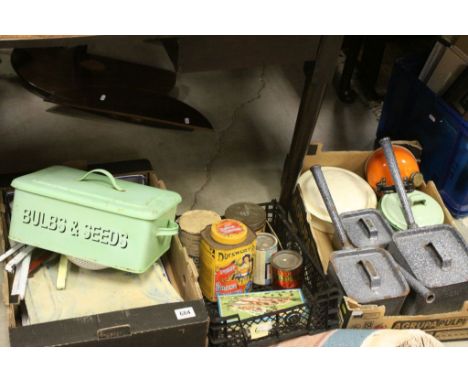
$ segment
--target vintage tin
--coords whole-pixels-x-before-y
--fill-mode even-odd
[[[221,218],[216,212],[207,210],[191,210],[182,214],[179,220],[179,224],[180,228],[179,237],[183,245],[186,247],[188,254],[192,259],[197,267],[199,269],[199,257],[201,233],[208,225],[219,222]]]
[[[266,214],[265,209],[258,205],[254,203],[246,202],[240,202],[231,205],[226,209],[225,214],[226,219],[232,219],[237,220],[245,224],[252,230],[257,233],[263,232],[265,227],[266,221]]]
[[[15,192],[9,236],[11,240],[94,263],[134,273],[143,273],[163,254],[170,248],[171,236],[178,234],[178,226],[174,221],[177,206],[181,200],[181,196],[174,192],[116,179],[107,170],[97,169],[87,172],[63,166],[54,166],[14,179],[12,186]]]
[[[272,255],[276,253],[278,249],[278,242],[277,238],[273,235],[269,233],[258,233],[257,236],[256,249],[256,253],[254,259],[254,263],[253,280],[254,284],[261,285],[269,285],[272,283],[271,272],[271,259]]]
[[[217,295],[223,294],[244,293],[249,292],[252,288],[252,280],[253,262],[255,254],[256,238],[255,234],[244,224],[238,221],[229,219],[226,219],[205,228],[201,233],[200,252],[200,286],[205,297],[212,301],[217,301]]]
[[[303,279],[303,260],[301,255],[297,252],[293,250],[283,250],[274,254],[271,259],[272,282],[274,287],[285,289],[292,289],[301,287]]]

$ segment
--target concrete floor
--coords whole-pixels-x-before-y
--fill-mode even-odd
[[[129,124],[76,111],[64,113],[24,89],[17,81],[9,66],[8,51],[0,51],[0,164],[0,173],[32,169],[76,159],[85,159],[91,162],[112,161],[139,158],[149,159],[160,178],[164,179],[169,189],[179,192],[183,198],[179,213],[191,208],[210,208],[222,213],[227,205],[235,201],[248,200],[255,202],[263,202],[279,196],[282,167],[291,139],[303,84],[302,66],[271,66],[241,70],[209,72],[179,75],[176,92],[179,98],[201,111],[213,123],[214,131],[181,132]],[[326,95],[313,140],[323,142],[326,149],[371,149],[377,125],[377,119],[370,109],[359,100],[351,105],[344,105],[337,98],[331,86]],[[0,345],[8,345],[8,338],[4,308],[0,305]]]
[[[176,91],[179,98],[201,111],[213,124],[215,131],[181,132],[130,124],[76,111],[66,113],[25,90],[17,82],[13,74],[0,77],[0,173],[36,168],[75,159],[86,159],[92,163],[145,157],[151,161],[158,175],[166,181],[168,187],[180,193],[183,199],[179,212],[195,207],[213,209],[221,213],[230,201],[247,199],[256,202],[265,201],[278,196],[280,191],[279,181],[285,156],[288,150],[297,112],[303,80],[302,69],[298,67],[270,67],[222,72],[210,72],[180,75]],[[345,107],[336,99],[334,91],[329,92],[313,139],[325,142],[328,148],[370,148],[377,123],[374,116],[360,103]],[[8,66],[4,56],[3,65]]]

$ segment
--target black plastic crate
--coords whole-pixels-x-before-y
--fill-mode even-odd
[[[298,306],[242,320],[237,315],[219,318],[217,303],[206,301],[207,307],[210,317],[209,341],[211,346],[269,346],[284,340],[307,334],[312,334],[338,327],[338,307],[341,296],[336,284],[331,279],[324,275],[320,267],[297,235],[297,230],[289,220],[286,213],[275,199],[271,202],[260,205],[266,209],[268,225],[266,230],[276,235],[279,241],[279,246],[283,249],[293,249],[298,251],[303,255],[304,273],[304,279],[302,290],[306,303]],[[251,328],[263,323],[271,323],[272,327],[268,335],[258,339],[252,339],[250,335]],[[254,286],[254,291],[272,290],[271,287]]]

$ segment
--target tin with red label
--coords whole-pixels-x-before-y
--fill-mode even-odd
[[[300,288],[303,281],[303,260],[301,254],[293,250],[283,250],[278,252],[271,257],[271,265],[273,286],[279,288],[285,289]]]

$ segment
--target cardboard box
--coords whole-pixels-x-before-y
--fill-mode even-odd
[[[462,35],[464,36],[458,36],[454,44],[457,48],[461,50],[464,54],[468,56],[468,36],[466,35]]]
[[[367,305],[359,305],[351,299],[345,297],[340,306],[340,326],[348,328],[400,328],[419,325],[421,329],[425,330],[442,340],[468,339],[468,301],[460,311],[423,316],[385,316],[385,306]],[[310,218],[306,212],[300,193],[299,187],[296,187],[291,204],[291,216],[298,229],[299,234],[306,244],[310,252],[316,256],[321,262],[324,272],[327,273],[330,256],[333,251],[331,235],[315,229],[310,223]],[[323,152],[321,144],[316,144],[314,155],[307,155],[304,160],[302,172],[308,171],[312,165],[332,166],[344,168],[364,177],[364,164],[373,151],[337,151]],[[444,222],[457,228],[453,218],[445,206],[441,197],[434,183],[431,181],[418,188],[433,197],[442,207],[444,214]],[[313,148],[308,152],[314,152]]]
[[[462,73],[467,66],[468,68],[468,55],[465,53],[455,45],[446,48],[441,58],[427,82],[427,86],[435,93],[441,95],[445,93],[453,83]],[[463,40],[459,40],[462,47],[463,45]]]
[[[184,300],[183,302],[156,305],[50,322],[23,326],[21,322],[21,311],[25,308],[23,303],[10,300],[12,276],[4,272],[4,281],[2,287],[3,298],[7,309],[10,342],[11,346],[206,346],[209,320],[198,281],[198,273],[195,266],[177,237],[174,236],[170,251],[162,257],[172,283]],[[133,166],[110,165],[97,165],[111,170],[115,173],[122,174],[142,173],[148,176],[150,186],[165,188],[164,183],[158,179],[152,170],[128,171]],[[4,213],[5,209],[2,196],[0,203],[1,218],[0,237],[0,244],[3,248],[7,246],[7,224]],[[182,309],[191,312],[186,319],[177,313]]]

